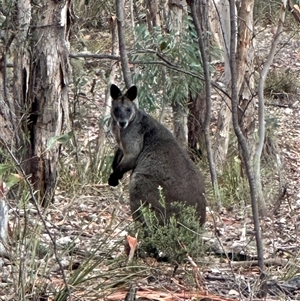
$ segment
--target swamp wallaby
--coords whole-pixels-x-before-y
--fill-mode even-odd
[[[176,208],[169,206],[174,202],[184,203],[188,206],[195,206],[200,220],[201,225],[205,222],[206,212],[206,203],[204,193],[204,182],[201,174],[199,170],[192,162],[186,153],[169,130],[153,118],[144,112],[138,109],[133,102],[137,95],[137,87],[132,85],[123,96],[120,90],[116,85],[112,84],[110,90],[111,96],[113,100],[111,109],[112,125],[112,130],[118,146],[112,165],[113,172],[110,176],[108,182],[110,186],[118,186],[118,181],[126,172],[132,170],[129,187],[130,197],[130,205],[134,220],[139,218],[138,210],[142,204],[151,204],[151,207],[155,212],[159,219],[168,218],[173,214],[178,215],[180,214]],[[159,186],[162,187],[162,192],[165,199],[165,209],[160,202]]]

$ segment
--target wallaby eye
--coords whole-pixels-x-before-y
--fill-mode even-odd
[[[117,107],[115,108],[114,109],[114,113],[116,116],[119,112],[121,110]]]
[[[126,112],[129,113],[131,113],[131,108],[126,108]]]

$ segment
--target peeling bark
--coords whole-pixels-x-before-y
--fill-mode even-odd
[[[225,84],[227,90],[230,90],[231,80],[231,74],[229,61],[230,35],[230,21],[229,2],[219,1],[221,0],[216,0],[212,6],[210,12],[212,16],[211,21],[211,25],[216,41],[219,41],[225,69],[224,76],[225,76],[224,80]],[[218,174],[222,174],[223,170],[223,166],[226,160],[227,156],[229,140],[229,134],[231,126],[231,106],[230,99],[223,97],[221,108],[218,114],[217,129],[215,136],[214,151],[214,157],[216,168]]]
[[[173,128],[174,134],[179,143],[184,147],[186,147],[188,137],[187,122],[187,111],[185,107],[184,103],[178,103],[172,102],[171,107],[172,105],[173,117]],[[175,35],[175,39],[180,39],[180,35],[182,31],[183,22],[184,6],[184,1],[180,0],[169,0],[168,3],[169,9],[168,26],[167,24],[168,30],[174,31]]]
[[[239,2],[237,9],[238,18],[237,21],[238,30],[237,41],[237,72],[238,78],[237,85],[239,96],[239,105],[241,109],[239,112],[239,121],[248,146],[251,160],[253,159],[255,148],[255,139],[254,135],[255,125],[255,100],[253,96],[254,94],[254,51],[253,12],[254,0],[246,0]]]
[[[33,39],[31,44],[32,52],[30,68],[30,74],[29,91],[27,101],[28,107],[30,111],[30,143],[31,147],[30,152],[30,165],[27,165],[27,172],[32,174],[32,180],[41,197],[46,197],[44,202],[48,203],[53,197],[57,174],[57,165],[59,154],[59,146],[55,145],[48,151],[45,151],[48,143],[52,137],[61,135],[68,127],[67,121],[69,120],[68,111],[68,74],[69,70],[68,59],[69,50],[68,11],[69,1],[61,3],[52,1],[43,1],[42,5],[35,9],[33,24]]]

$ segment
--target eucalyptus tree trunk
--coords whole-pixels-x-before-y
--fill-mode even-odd
[[[109,131],[109,127],[105,121],[110,114],[111,104],[110,90],[110,86],[114,83],[117,66],[114,61],[111,61],[110,68],[111,66],[110,75],[109,73],[108,83],[105,95],[105,102],[103,107],[102,116],[99,125],[99,132],[97,145],[96,166],[95,165],[96,170],[100,170],[101,158],[103,154],[103,148],[107,132]],[[110,20],[112,39],[112,45],[111,54],[115,56],[119,55],[118,39],[117,26],[117,18],[113,15]]]
[[[173,121],[173,127],[174,135],[181,145],[185,147],[187,143],[188,132],[187,131],[187,110],[185,104],[185,100],[181,103],[172,101]],[[169,14],[167,27],[170,29],[172,28],[172,31],[175,32],[175,39],[179,40],[183,25],[183,17],[185,13],[182,0],[168,0]]]
[[[237,85],[239,96],[239,104],[240,108],[239,113],[239,121],[248,146],[251,160],[253,160],[255,149],[256,140],[254,136],[255,124],[255,102],[254,93],[255,95],[254,86],[254,45],[255,41],[254,37],[253,12],[254,0],[244,0],[242,1],[237,1],[237,26],[238,30],[237,41]]]
[[[70,1],[39,1],[38,5],[33,4],[28,0],[18,0],[18,17],[19,24],[14,57],[14,112],[17,122],[13,121],[20,131],[19,138],[16,144],[18,151],[22,156],[23,162],[22,166],[27,175],[31,175],[30,179],[39,195],[41,201],[46,206],[53,198],[57,175],[59,152],[59,145],[53,145],[50,149],[46,149],[52,137],[59,136],[69,129],[68,89],[69,65],[68,61],[69,51]]]
[[[116,0],[116,6],[117,24],[118,32],[119,44],[119,48],[121,59],[122,70],[125,83],[127,89],[129,89],[132,85],[131,73],[129,68],[129,64],[126,47],[125,38],[125,32],[124,27],[125,23],[124,14],[124,1],[122,0]]]
[[[198,92],[195,96],[190,92],[188,107],[189,110],[188,115],[188,146],[198,157],[202,155],[203,151],[205,151],[206,144],[205,139],[205,131],[204,126],[206,118],[207,105],[205,93],[203,88],[199,88]],[[192,7],[194,1],[187,0],[187,4],[191,7],[191,15],[193,19],[193,22],[196,28],[195,22],[198,22],[202,32],[201,36],[204,44],[205,44],[205,49],[209,49],[210,45],[210,41],[207,32],[210,31],[208,23],[208,8],[209,4],[198,1],[195,5],[195,18],[193,18]],[[209,60],[208,55],[207,58]]]
[[[274,58],[277,46],[280,40],[283,28],[285,21],[285,15],[286,7],[287,3],[283,0],[282,1],[282,5],[280,9],[280,15],[276,32],[273,40],[268,54],[262,70],[260,75],[260,79],[258,85],[258,135],[259,139],[257,145],[253,161],[254,161],[254,171],[257,189],[258,189],[258,196],[259,204],[258,202],[259,212],[261,216],[265,215],[267,210],[266,205],[264,200],[262,186],[260,172],[261,174],[261,164],[260,166],[261,156],[262,152],[265,141],[265,112],[264,91],[264,87],[267,76]]]
[[[26,122],[26,118],[28,117],[26,109],[24,110],[25,99],[26,95],[24,89],[28,89],[30,69],[30,52],[27,38],[29,31],[31,19],[31,7],[30,0],[17,1],[17,19],[16,24],[18,29],[13,46],[14,57],[13,66],[14,64],[13,75],[14,82],[13,91],[13,99],[7,98],[7,103],[11,103],[10,107],[14,113],[10,118],[10,122],[14,131],[14,136],[15,147],[23,150],[22,157],[27,159],[26,154],[27,144],[27,134],[24,134],[23,127],[21,126],[22,122]],[[17,123],[21,120],[21,124]]]
[[[212,31],[216,40],[220,47],[224,64],[224,77],[225,89],[229,91],[230,90],[231,74],[229,60],[230,36],[230,22],[229,3],[226,1],[216,0],[214,5],[210,5],[210,20]],[[229,138],[229,134],[231,127],[231,105],[230,100],[226,96],[222,96],[222,100],[221,107],[218,113],[217,128],[215,135],[214,152],[213,150],[216,169],[218,174],[222,174],[223,170],[223,166],[226,160],[228,150]]]
[[[199,19],[201,20],[200,16],[207,16],[207,6],[202,7],[200,4],[193,1],[191,8],[191,13],[197,34],[198,38],[198,44],[201,55],[202,61],[203,70],[205,81],[205,91],[206,107],[204,125],[203,125],[207,155],[208,160],[210,169],[211,179],[215,195],[217,208],[220,209],[222,204],[219,192],[216,170],[212,152],[211,143],[210,123],[211,121],[211,77],[209,69],[208,56],[208,46],[207,39],[205,39],[206,33],[202,27],[206,30],[208,29],[208,23],[200,25]],[[200,13],[196,14],[198,10]]]
[[[145,0],[145,4],[147,11],[147,15],[146,13],[147,18],[147,22],[149,31],[152,32],[154,27],[160,27],[161,25],[161,23],[159,13],[157,0]]]
[[[255,178],[253,166],[248,146],[244,135],[238,120],[238,85],[239,81],[238,70],[238,66],[236,57],[237,51],[236,47],[237,43],[236,8],[235,4],[235,0],[229,0],[230,6],[230,19],[231,29],[230,50],[229,54],[231,75],[232,79],[231,92],[232,118],[233,126],[238,142],[239,146],[241,149],[241,154],[244,161],[245,167],[250,189],[251,201],[254,225],[255,231],[255,235],[257,251],[258,263],[262,278],[264,275],[264,267],[263,246],[261,234],[259,217],[258,210],[258,191]]]
[[[190,92],[188,107],[189,111],[188,118],[188,146],[192,153],[193,154],[192,158],[193,160],[195,155],[198,158],[202,156],[205,149],[205,140],[203,127],[205,120],[206,105],[205,100],[205,96],[197,94],[195,97]]]

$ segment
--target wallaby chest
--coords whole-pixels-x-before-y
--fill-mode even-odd
[[[124,153],[125,154],[129,152],[132,152],[133,146],[135,149],[135,153],[140,151],[142,146],[143,138],[142,134],[141,136],[142,130],[142,126],[139,121],[137,117],[136,119],[129,123],[129,125],[125,128],[119,128],[116,122],[113,123],[113,129],[112,127],[113,134],[119,147]]]

